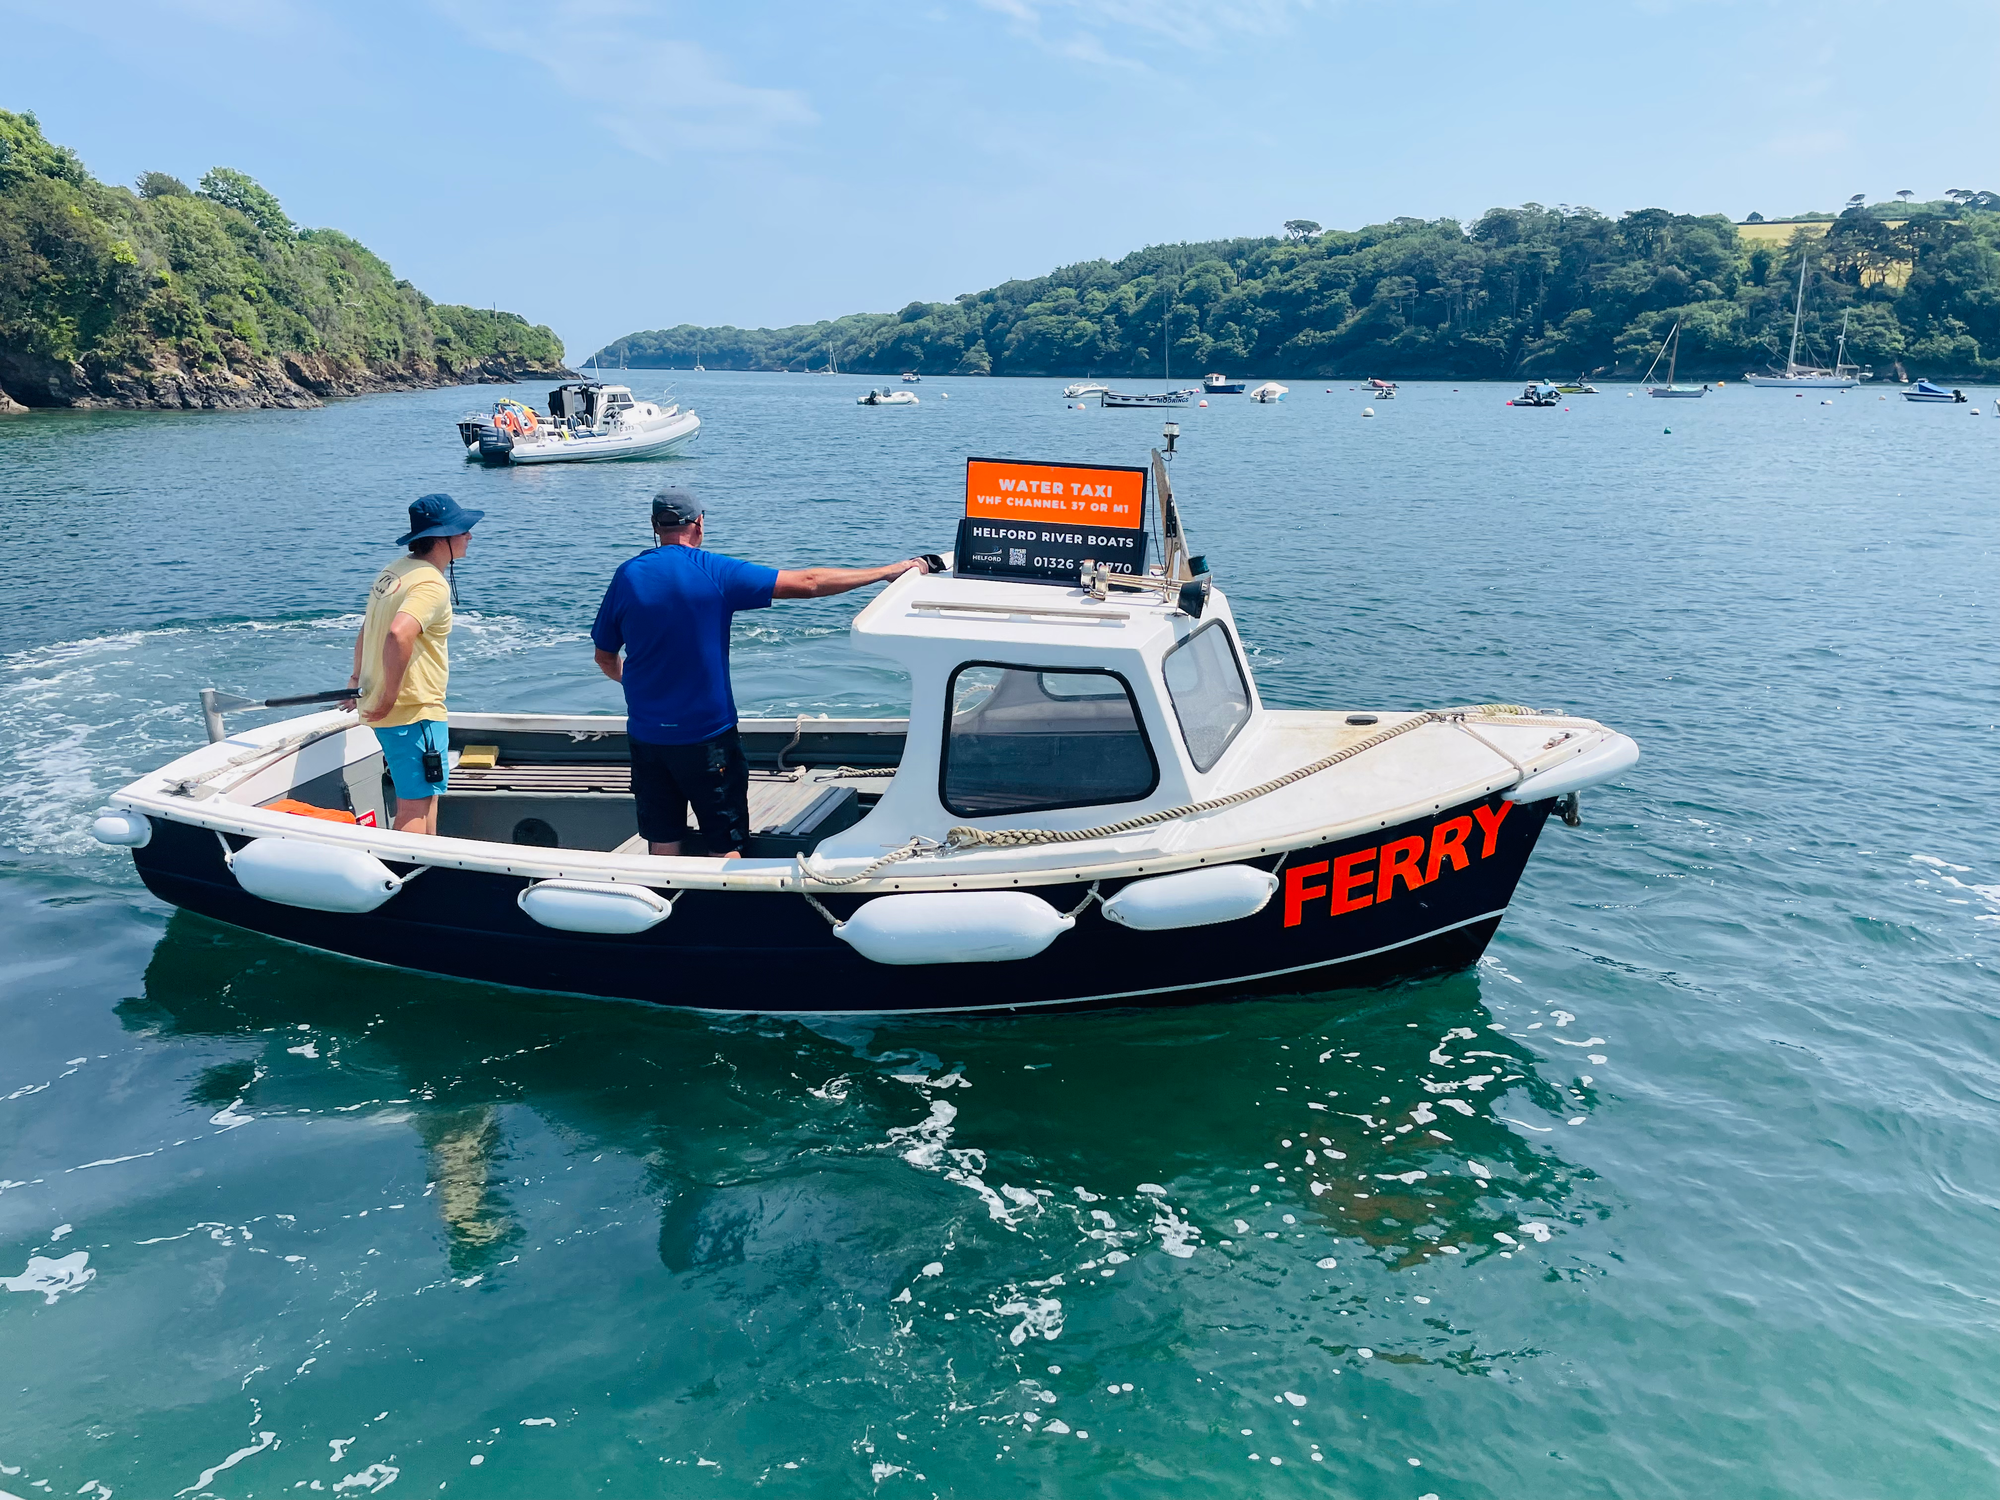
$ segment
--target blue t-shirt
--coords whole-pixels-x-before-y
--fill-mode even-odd
[[[728,666],[731,619],[735,611],[770,606],[779,570],[680,545],[664,545],[632,557],[617,570],[603,600],[591,634],[598,650],[626,652],[622,675],[630,739],[661,745],[695,744],[717,737],[738,723]]]

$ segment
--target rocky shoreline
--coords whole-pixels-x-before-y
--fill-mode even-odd
[[[417,358],[400,364],[361,366],[319,355],[289,353],[265,358],[245,358],[216,369],[200,370],[167,363],[139,371],[88,368],[85,364],[40,359],[0,350],[0,415],[23,415],[38,409],[212,410],[299,409],[321,406],[326,400],[382,392],[431,389],[468,384],[510,384],[525,380],[573,378],[574,371],[493,357],[463,365]]]

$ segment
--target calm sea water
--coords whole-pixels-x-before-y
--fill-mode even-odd
[[[1508,409],[1502,387],[1413,385],[1367,420],[1360,393],[1297,381],[1286,404],[1186,411],[1177,477],[1193,538],[1232,595],[1267,699],[1292,706],[1421,706],[1505,698],[1591,714],[1637,736],[1646,760],[1547,836],[1483,965],[1403,988],[1181,1010],[945,1024],[730,1021],[398,976],[169,912],[82,830],[104,793],[198,741],[195,690],[309,691],[344,681],[356,606],[413,495],[440,487],[489,512],[461,574],[453,698],[463,708],[613,709],[584,634],[611,568],[644,541],[644,497],[669,475],[708,499],[715,547],[776,564],[873,563],[948,545],[968,454],[1140,462],[1159,414],[1066,409],[1053,382],[927,381],[917,410],[856,409],[862,379],[678,376],[709,426],[686,461],[514,471],[466,468],[449,423],[477,393],[382,396],[303,413],[33,416],[0,431],[0,1491],[68,1495],[1106,1495],[1911,1497],[1992,1494],[2000,1451],[2000,1021],[1994,588],[1996,420],[1857,391],[1830,401],[1736,388],[1673,404],[1606,391],[1550,411]],[[746,710],[898,713],[906,685],[847,647],[855,599],[782,605],[742,624],[738,692]]]

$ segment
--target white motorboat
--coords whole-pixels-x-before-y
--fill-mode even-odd
[[[1925,379],[1919,379],[1914,385],[1902,392],[1905,400],[1919,403],[1964,404],[1969,400],[1961,389],[1947,388]]]
[[[1552,812],[1576,822],[1576,792],[1620,775],[1639,757],[1634,741],[1590,719],[1499,704],[1420,711],[1276,710],[1261,702],[1227,597],[1188,547],[1160,454],[1148,469],[971,460],[959,549],[946,572],[905,574],[867,604],[851,626],[857,649],[893,661],[912,686],[908,719],[746,719],[752,837],[745,858],[653,857],[633,824],[630,749],[622,716],[453,712],[448,730],[453,763],[435,837],[391,830],[376,735],[339,708],[225,735],[224,709],[281,705],[203,694],[212,741],[125,785],[92,825],[100,842],[129,849],[146,887],[165,902],[275,938],[366,961],[498,984],[741,1013],[938,1013],[1167,1005],[1259,993],[1314,994],[1469,966],[1486,949]],[[1146,571],[1147,477],[1159,502],[1163,564]]]
[[[1067,399],[1072,399],[1104,394],[1108,389],[1104,384],[1086,380],[1087,381],[1073,383],[1065,388],[1062,394]]]
[[[872,389],[865,395],[858,398],[855,404],[863,406],[911,406],[919,404],[919,398],[912,392],[888,389]]]
[[[921,383],[922,379],[921,375],[916,372],[912,371],[903,373],[900,378],[903,384],[916,384]]]
[[[1265,404],[1281,402],[1289,392],[1288,388],[1274,381],[1268,381],[1249,392],[1251,400]]]
[[[545,417],[515,398],[497,400],[491,415],[470,415],[457,424],[469,456],[490,464],[532,464],[664,457],[696,441],[702,423],[692,410],[635,399],[629,387],[590,381],[564,383],[549,393],[549,415]]]

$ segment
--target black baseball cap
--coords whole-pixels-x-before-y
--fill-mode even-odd
[[[689,525],[700,519],[704,512],[692,491],[682,487],[668,486],[657,491],[651,500],[651,516],[654,523],[672,526]]]

